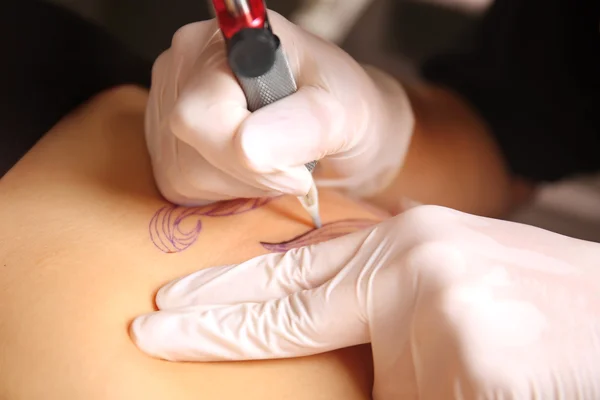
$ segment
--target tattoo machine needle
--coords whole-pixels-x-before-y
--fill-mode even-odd
[[[260,108],[293,94],[297,89],[296,83],[278,37],[272,31],[267,14],[267,7],[263,0],[212,0],[219,27],[225,39],[227,50],[228,63],[237,79],[247,99],[249,111],[253,112]],[[313,179],[311,188],[308,194],[299,198],[302,205],[310,215],[316,227],[321,227],[321,221],[319,211],[318,191]],[[316,160],[304,165],[312,173],[316,165]]]

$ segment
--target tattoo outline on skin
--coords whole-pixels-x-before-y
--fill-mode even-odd
[[[310,245],[334,239],[375,225],[377,221],[369,219],[348,219],[325,224],[320,228],[314,228],[289,240],[271,243],[267,242],[261,242],[261,245],[267,250],[271,252],[286,252],[293,249]]]
[[[260,208],[270,202],[272,198],[259,198],[257,199],[239,199],[219,202],[205,206],[195,207],[184,207],[171,204],[161,207],[152,217],[149,224],[150,237],[155,247],[164,253],[178,253],[184,251],[196,242],[202,229],[202,217],[223,217],[237,215]],[[285,252],[289,250],[334,239],[374,225],[378,222],[370,219],[348,219],[324,224],[321,228],[314,228],[288,240],[277,242],[260,242],[263,248],[271,252]],[[192,228],[185,229],[182,225],[191,222]]]
[[[176,253],[184,251],[196,242],[202,229],[202,222],[201,217],[223,217],[241,214],[250,211],[257,209],[265,205],[273,199],[270,198],[259,198],[255,199],[238,199],[218,202],[216,203],[198,207],[184,207],[171,204],[161,207],[152,217],[149,224],[149,229],[150,237],[154,245],[161,251],[165,253]],[[182,225],[191,221],[193,223],[191,228],[184,229]]]

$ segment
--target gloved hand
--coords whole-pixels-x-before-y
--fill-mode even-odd
[[[137,318],[131,326],[132,337],[142,350],[161,359],[197,361],[255,359],[302,356],[367,342],[372,342],[375,371],[374,399],[531,399],[600,399],[600,245],[570,238],[525,225],[478,217],[435,206],[420,206],[366,230],[316,245],[280,254],[264,255],[239,265],[204,270],[164,286],[157,295],[158,312]]]
[[[298,92],[251,114],[247,109],[246,99],[227,63],[224,42],[215,20],[190,24],[180,29],[174,36],[171,47],[158,58],[153,69],[152,83],[146,117],[146,137],[157,185],[164,196],[172,202],[184,205],[197,205],[225,199],[244,197],[260,197],[284,193],[301,196],[307,193],[312,183],[311,175],[302,164],[327,157],[319,166],[325,185],[342,187],[359,195],[369,195],[382,188],[394,177],[403,161],[410,140],[414,118],[405,93],[400,84],[383,73],[371,68],[364,69],[339,48],[304,31],[274,12],[269,16],[274,31],[280,38],[298,85]]]

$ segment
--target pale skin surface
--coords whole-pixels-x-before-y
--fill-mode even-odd
[[[184,251],[172,254],[161,252],[150,239],[148,228],[153,214],[166,204],[155,187],[143,137],[143,115],[147,94],[140,89],[124,87],[102,94],[59,123],[0,181],[0,385],[0,399],[112,399],[311,399],[369,399],[372,385],[371,355],[367,345],[300,359],[230,363],[174,363],[151,358],[138,350],[128,335],[128,326],[134,317],[154,310],[153,296],[159,287],[173,279],[210,266],[240,262],[268,251],[258,243],[285,241],[310,230],[309,220],[295,198],[282,197],[254,211],[222,218],[201,218],[203,229],[196,242]],[[320,195],[323,223],[352,218],[380,220],[380,215],[333,192],[323,190]]]

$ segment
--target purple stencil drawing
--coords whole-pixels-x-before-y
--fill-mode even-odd
[[[149,226],[151,239],[156,247],[160,250],[166,253],[173,253],[182,251],[189,247],[196,241],[202,226],[199,210],[194,208],[186,208],[174,206],[164,206],[156,212],[150,222]],[[186,228],[182,226],[185,222],[193,225]]]
[[[157,211],[152,218],[149,224],[149,231],[151,240],[156,247],[163,252],[168,253],[175,253],[180,252],[186,249],[196,242],[202,228],[202,223],[199,217],[222,217],[235,215],[247,212],[263,206],[271,200],[270,198],[260,198],[258,199],[239,199],[228,201],[224,201],[201,207],[181,207],[173,205],[164,206]]]
[[[343,220],[325,224],[320,228],[316,228],[298,236],[283,242],[273,243],[261,242],[261,245],[266,249],[272,252],[285,252],[289,250],[329,240],[346,235],[359,230],[370,227],[378,223],[377,221],[366,219],[352,219],[350,220]]]

